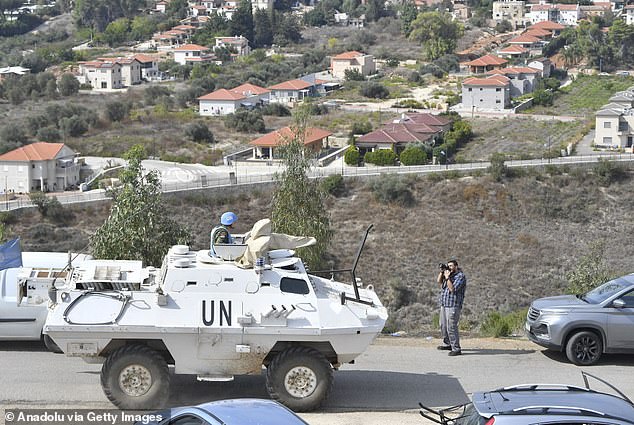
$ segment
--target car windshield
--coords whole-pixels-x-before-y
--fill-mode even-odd
[[[605,283],[581,296],[583,300],[591,304],[598,304],[604,301],[625,288],[631,286],[632,282],[623,278],[618,278]]]

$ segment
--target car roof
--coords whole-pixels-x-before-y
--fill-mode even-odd
[[[249,424],[268,425],[278,425],[282,424],[291,425],[309,425],[289,409],[279,403],[272,400],[247,398],[216,401],[207,403],[191,407],[171,410],[171,416],[173,417],[185,414],[195,414],[199,415],[204,412],[208,413],[217,419],[222,423],[228,425],[245,425]]]
[[[533,415],[537,414],[567,416],[567,415],[600,417],[607,418],[617,418],[634,423],[634,405],[624,399],[608,394],[573,386],[533,385],[525,385],[491,391],[475,393],[472,398],[475,407],[481,415],[488,418],[495,415]]]

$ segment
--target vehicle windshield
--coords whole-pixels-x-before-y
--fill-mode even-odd
[[[632,282],[621,277],[607,282],[600,286],[588,292],[582,296],[583,300],[591,304],[597,304],[601,303],[615,294],[619,292],[625,288],[631,286]]]

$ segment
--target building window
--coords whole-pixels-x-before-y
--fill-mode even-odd
[[[496,104],[500,104],[501,102],[501,100],[497,99],[496,100]]]
[[[472,88],[468,88],[468,91],[471,92],[472,92]]]
[[[501,88],[496,88],[496,92],[501,92]]]
[[[607,121],[603,123],[603,128],[611,128],[611,122]]]

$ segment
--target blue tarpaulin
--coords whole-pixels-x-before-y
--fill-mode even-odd
[[[21,239],[17,238],[0,245],[0,270],[5,270],[3,269],[22,267],[22,260],[20,244],[20,240]]]

